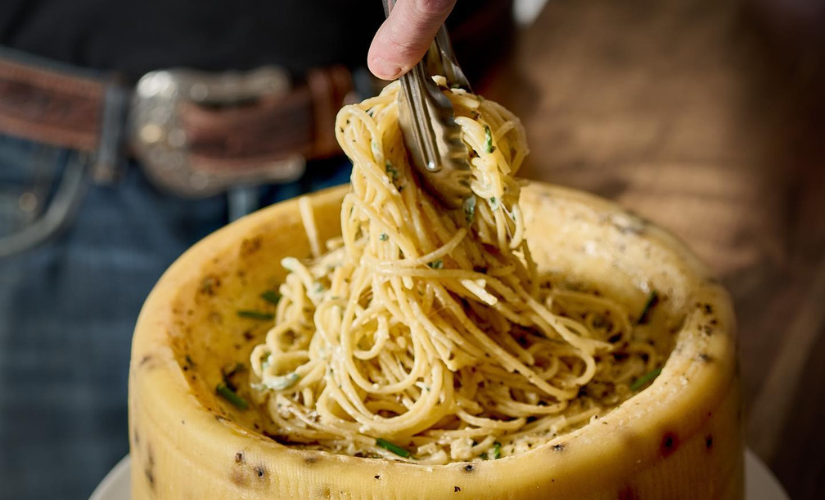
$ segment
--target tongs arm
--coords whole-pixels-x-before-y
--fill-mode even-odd
[[[401,91],[399,95],[399,119],[406,146],[424,188],[449,208],[455,209],[460,208],[471,194],[468,149],[461,139],[461,131],[455,120],[454,110],[449,100],[442,92],[432,79],[432,75],[443,75],[447,80],[448,86],[459,86],[469,91],[470,87],[465,75],[456,62],[446,29],[442,25],[423,60],[400,78]],[[395,0],[383,0],[386,15],[391,11]]]
[[[458,64],[445,25],[442,25],[438,31],[425,57],[430,75],[442,75],[446,78],[448,86],[453,87],[457,86],[471,92],[471,86],[463,71]]]

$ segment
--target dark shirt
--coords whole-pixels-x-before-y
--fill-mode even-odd
[[[132,80],[151,70],[181,66],[213,71],[233,69],[244,70],[267,64],[281,65],[297,76],[309,68],[338,63],[351,67],[364,66],[370,41],[384,17],[379,0],[4,0],[0,0],[0,45],[83,67],[118,72]],[[485,0],[460,1],[450,21],[457,22]]]
[[[278,64],[297,74],[312,66],[324,66],[335,62],[351,65],[361,63],[374,31],[384,16],[379,3],[356,0],[199,0],[1,0],[0,5],[0,44],[34,54],[85,67],[120,72],[132,79],[154,69],[184,66],[208,70],[249,69],[266,64]]]

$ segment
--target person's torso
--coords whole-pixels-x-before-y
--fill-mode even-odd
[[[215,71],[234,69],[242,70],[275,63],[298,75],[309,68],[337,64],[354,65],[363,64],[369,42],[384,16],[379,3],[347,0],[232,0],[227,2],[179,0],[4,0],[0,4],[0,45],[83,67],[118,72],[133,80],[151,70],[182,66]]]
[[[365,66],[369,44],[384,16],[379,0],[233,0],[227,1],[177,0],[0,0],[0,45],[82,67],[119,73],[133,81],[151,70],[179,67],[187,67],[210,71],[247,70],[266,65],[279,65],[298,77],[309,68],[340,64],[350,67]],[[500,9],[509,15],[511,0],[459,0],[448,22],[448,26],[458,27],[473,18],[478,27],[491,20],[502,28],[500,32],[490,33],[489,28],[461,30],[471,35],[456,47],[457,52],[481,52],[482,59],[489,58],[503,42],[512,18],[496,14]]]

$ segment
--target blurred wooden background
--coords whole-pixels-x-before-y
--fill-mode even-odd
[[[481,91],[513,109],[525,123],[533,153],[522,175],[584,189],[612,199],[681,236],[723,279],[735,299],[739,321],[742,367],[748,415],[747,439],[750,447],[771,467],[794,500],[825,499],[825,436],[819,427],[825,416],[825,299],[825,80],[823,76],[825,18],[817,24],[806,11],[798,18],[776,14],[771,4],[813,5],[819,0],[550,0],[534,24],[519,34],[512,59],[494,72]]]

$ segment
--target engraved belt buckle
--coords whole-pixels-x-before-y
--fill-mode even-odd
[[[133,99],[130,117],[129,143],[135,155],[139,158],[146,173],[157,185],[181,196],[193,198],[210,196],[240,185],[253,185],[268,182],[287,182],[297,179],[305,172],[306,159],[298,154],[275,160],[262,159],[241,169],[209,170],[197,168],[191,160],[185,132],[180,125],[179,114],[180,104],[186,102],[213,106],[230,105],[265,96],[286,96],[291,90],[290,78],[284,70],[274,67],[264,67],[250,72],[213,74],[187,69],[162,70],[148,73],[139,80]]]

